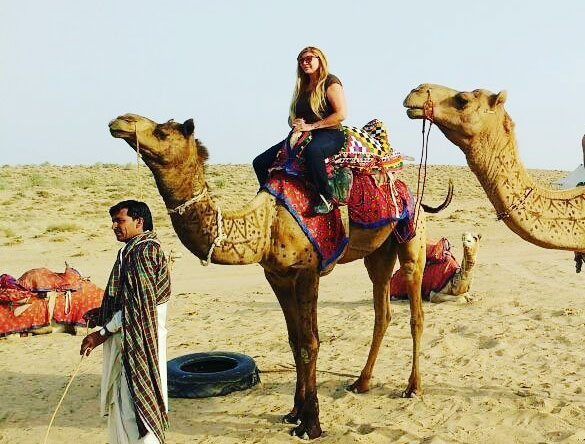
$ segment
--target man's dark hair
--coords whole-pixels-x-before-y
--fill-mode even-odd
[[[149,231],[153,230],[153,226],[152,217],[150,210],[146,203],[134,200],[127,200],[118,203],[110,208],[109,213],[112,217],[124,208],[127,209],[127,214],[134,220],[138,218],[143,218],[144,222],[143,224],[143,228],[145,231]]]

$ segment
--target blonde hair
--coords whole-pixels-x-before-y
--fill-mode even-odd
[[[295,110],[298,99],[302,91],[306,89],[309,83],[309,75],[302,70],[300,64],[298,63],[305,53],[311,53],[320,59],[317,83],[314,90],[310,92],[309,102],[311,110],[321,119],[326,102],[326,96],[325,83],[329,73],[327,60],[323,52],[318,48],[310,46],[301,50],[297,58],[297,73],[295,86],[289,112],[290,120],[294,120],[296,116]]]

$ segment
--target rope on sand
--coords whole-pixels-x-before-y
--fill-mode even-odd
[[[259,369],[259,373],[274,373],[291,372],[296,371],[296,367],[294,365],[290,365],[278,364],[283,368],[265,370]],[[321,370],[317,369],[317,373],[325,373],[343,377],[358,378],[358,375],[325,370]]]
[[[65,389],[57,406],[52,416],[44,438],[43,444],[47,443],[48,436],[57,413],[75,377],[79,371],[84,357],[91,352],[91,349],[87,349],[85,353],[82,355],[80,360],[72,375],[68,384]],[[86,324],[86,336],[89,330],[89,321]]]
[[[57,406],[52,416],[47,430],[44,439],[43,444],[46,444],[48,439],[49,433],[57,413],[71,385],[81,366],[83,359],[86,355],[84,353],[81,358],[71,377],[69,382],[65,389]]]

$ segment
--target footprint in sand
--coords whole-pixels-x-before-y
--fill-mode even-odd
[[[482,349],[490,349],[496,347],[499,343],[498,339],[492,338],[494,337],[485,336],[481,336],[479,339],[479,348]]]

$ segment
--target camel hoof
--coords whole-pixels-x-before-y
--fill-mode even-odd
[[[402,393],[401,397],[404,398],[416,398],[422,395],[422,390],[415,390],[407,389]]]
[[[358,394],[364,393],[369,391],[369,387],[365,387],[360,384],[356,383],[354,383],[346,387],[346,390],[353,393]]]
[[[291,413],[289,413],[282,418],[282,422],[285,423],[289,424],[300,425],[300,421],[301,422],[298,416]]]
[[[322,432],[320,427],[313,427],[313,430],[309,431],[301,424],[290,431],[290,436],[295,436],[299,438],[304,440],[308,440],[315,439],[321,436]]]

